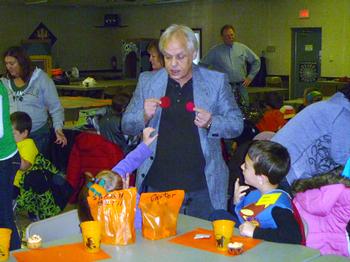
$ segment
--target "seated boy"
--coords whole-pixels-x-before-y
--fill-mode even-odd
[[[112,167],[112,171],[104,170],[100,172],[96,175],[95,179],[91,179],[91,177],[88,173],[88,181],[85,182],[86,186],[83,187],[79,194],[78,211],[79,217],[81,221],[93,220],[89,209],[87,201],[87,197],[89,194],[89,190],[96,190],[89,182],[97,183],[103,187],[102,191],[110,192],[108,191],[118,190],[129,187],[128,182],[128,174],[132,173],[136,169],[149,157],[151,156],[152,152],[148,146],[156,139],[157,135],[152,135],[155,130],[154,128],[148,127],[143,130],[143,142],[141,143],[113,168]],[[138,208],[136,211],[135,225],[138,230],[141,226],[141,214]],[[92,192],[98,194],[102,192]]]
[[[10,118],[12,124],[14,137],[18,148],[21,159],[21,164],[20,168],[17,172],[14,181],[14,187],[15,185],[14,194],[15,199],[19,193],[19,183],[22,177],[24,171],[30,168],[33,164],[37,155],[39,153],[34,141],[34,140],[28,137],[30,133],[32,126],[32,121],[29,115],[24,112],[17,111],[11,114]]]
[[[239,229],[241,235],[281,243],[291,243],[300,244],[302,240],[302,236],[300,230],[299,225],[294,215],[290,196],[284,191],[277,189],[278,185],[288,172],[290,167],[290,159],[288,151],[281,145],[277,143],[269,141],[254,141],[248,150],[245,158],[245,162],[242,167],[245,183],[250,186],[240,186],[238,179],[236,180],[234,196],[235,212],[238,218],[240,224]],[[251,186],[257,188],[246,196],[244,191]]]
[[[115,95],[112,99],[112,105],[98,111],[97,116],[94,117],[93,121],[93,125],[97,132],[111,142],[120,146],[125,154],[129,153],[131,150],[135,148],[139,141],[139,139],[130,136],[124,135],[121,129],[121,122],[122,114],[127,106],[131,98],[129,94],[123,93]]]
[[[59,214],[64,207],[71,189],[63,177],[59,176],[59,170],[48,160],[43,157],[39,152],[33,140],[29,137],[32,125],[32,121],[29,115],[24,112],[17,111],[11,114],[10,118],[12,123],[14,136],[19,152],[21,159],[21,166],[16,175],[14,182],[15,190],[14,198],[16,198],[17,204],[17,210],[22,210],[27,211],[32,220],[44,219]]]
[[[323,97],[323,95],[318,88],[314,87],[308,87],[310,88],[305,88],[303,95],[303,104],[298,107],[298,112],[299,112],[306,107],[316,102],[321,101],[322,101]]]

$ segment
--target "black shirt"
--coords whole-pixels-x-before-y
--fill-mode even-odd
[[[166,92],[166,96],[171,100],[170,107],[163,108],[160,121],[159,132],[156,154],[154,161],[149,171],[145,181],[145,185],[160,190],[164,190],[182,189],[186,191],[194,191],[206,188],[206,182],[204,173],[205,161],[200,143],[198,128],[194,123],[195,116],[195,112],[190,112],[186,111],[186,102],[193,102],[193,89],[192,78],[181,88],[177,82],[169,77]]]
[[[277,207],[273,207],[271,214],[277,226],[275,229],[271,228],[264,228],[256,227],[253,234],[253,238],[261,239],[273,242],[284,243],[301,244],[302,240],[302,235],[298,223],[293,214],[289,209]]]

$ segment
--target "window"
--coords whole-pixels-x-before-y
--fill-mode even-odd
[[[202,56],[202,30],[199,28],[194,28],[191,30],[193,30],[197,39],[199,45],[198,46],[198,50],[197,57],[192,61],[196,64],[198,64]]]

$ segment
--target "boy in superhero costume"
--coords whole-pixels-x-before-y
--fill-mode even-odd
[[[235,215],[238,217],[240,234],[244,236],[282,243],[293,243],[298,244],[302,243],[302,235],[293,208],[291,199],[287,192],[278,189],[278,185],[288,172],[290,167],[290,159],[288,151],[281,145],[275,142],[269,141],[254,141],[250,147],[246,155],[245,160],[241,167],[243,172],[245,183],[248,185],[240,185],[238,178],[235,183],[234,201],[235,207]],[[257,188],[246,195],[246,191],[251,186]]]

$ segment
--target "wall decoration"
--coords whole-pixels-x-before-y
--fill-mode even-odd
[[[313,45],[312,44],[308,44],[304,46],[304,50],[307,52],[312,52],[313,50]]]
[[[138,74],[139,74],[138,70],[139,66],[139,59],[137,59],[137,55],[139,50],[135,42],[127,41],[122,40],[122,45],[121,49],[122,57],[122,63],[123,75],[124,77],[133,78],[137,78]]]
[[[104,15],[104,24],[99,26],[95,26],[98,28],[105,28],[122,27],[127,27],[127,25],[121,25],[121,19],[119,15],[117,14],[108,14]]]
[[[299,81],[302,82],[316,82],[318,77],[318,70],[317,63],[311,62],[304,62],[299,64]]]
[[[135,43],[133,42],[127,42],[122,40],[122,46],[121,50],[122,54],[122,61],[126,61],[125,60],[127,56],[130,52],[134,52],[137,53],[138,51],[138,49]]]
[[[30,40],[49,40],[51,46],[55,43],[57,39],[53,33],[41,22],[36,28],[32,34],[29,37]]]

